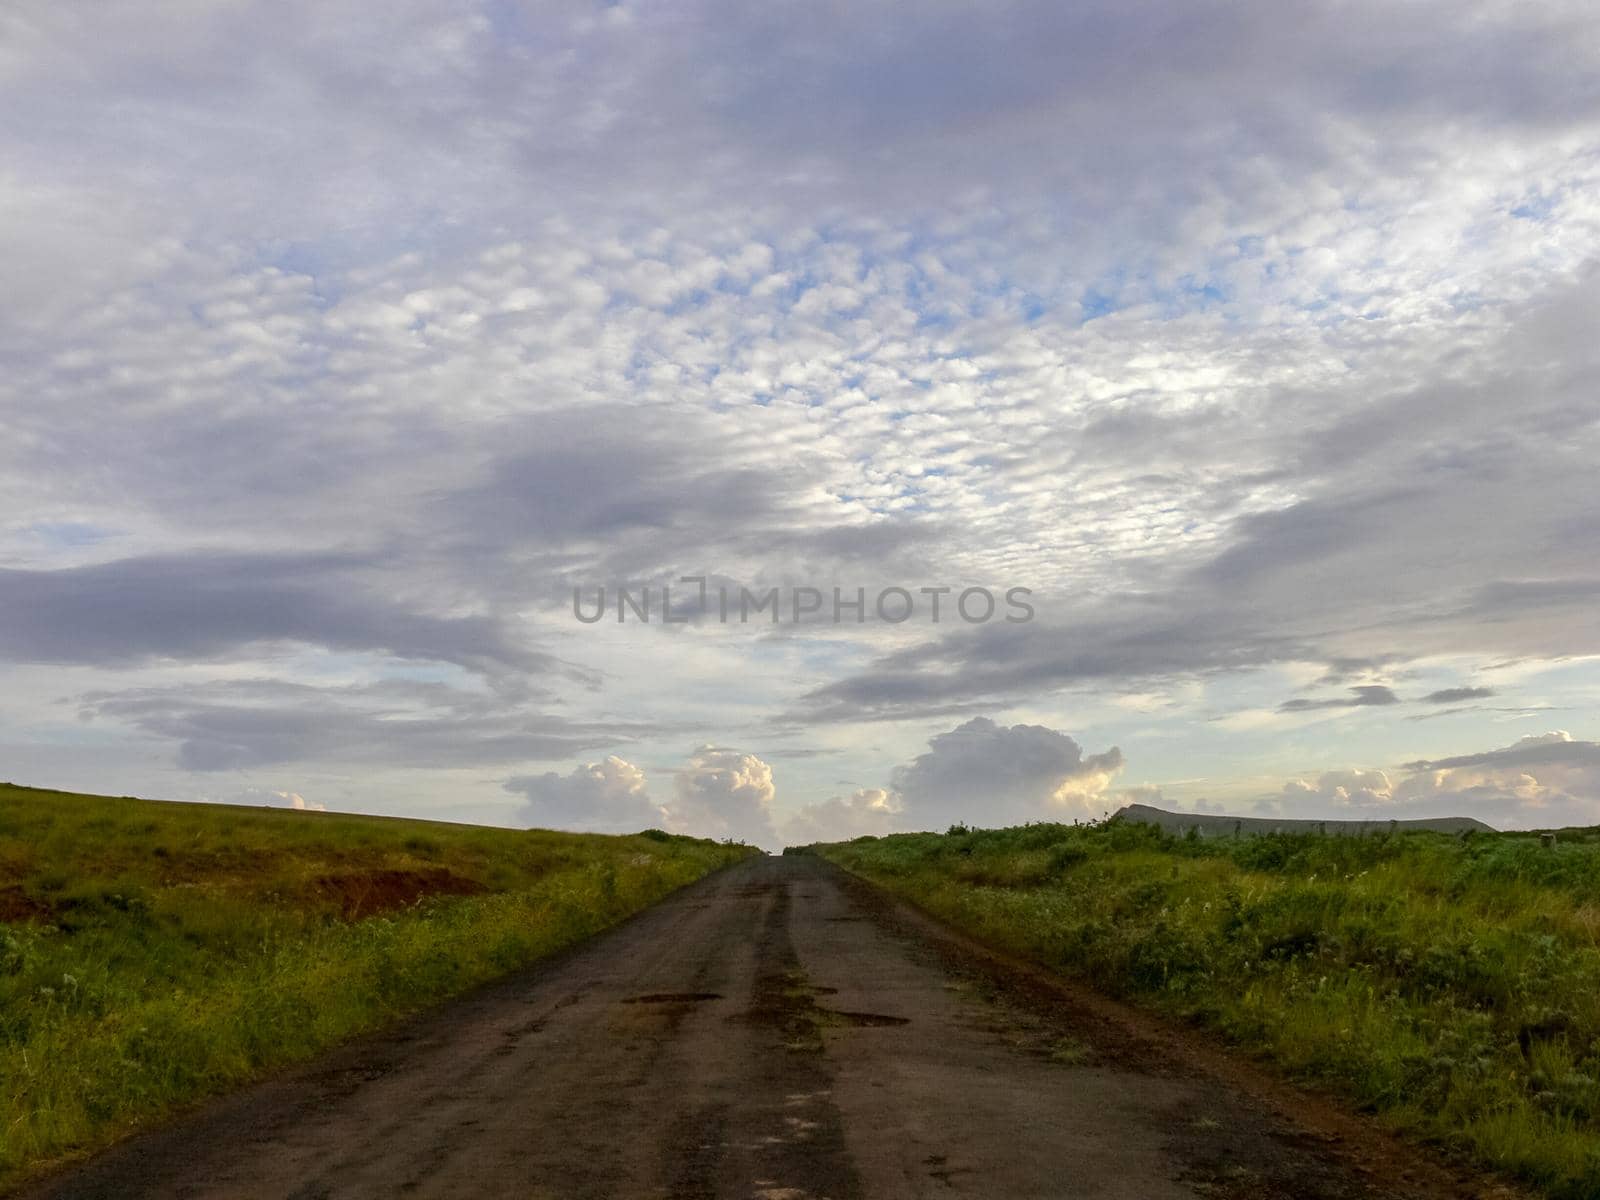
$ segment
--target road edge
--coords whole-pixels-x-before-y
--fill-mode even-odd
[[[313,1116],[319,1079],[333,1073],[362,1069],[362,1065],[421,1038],[452,1009],[490,1002],[498,992],[515,989],[602,943],[661,906],[679,901],[711,881],[757,857],[749,855],[722,865],[685,883],[606,926],[550,953],[403,1015],[388,1023],[327,1047],[319,1053],[252,1078],[231,1089],[197,1099],[96,1148],[52,1161],[0,1188],[0,1200],[48,1200],[79,1174],[139,1169],[139,1161],[162,1141],[195,1132],[191,1127],[229,1120],[238,1111],[285,1094],[291,1097],[286,1103],[304,1109],[308,1118]]]
[[[1058,1020],[1065,1018],[1058,1005],[1070,1004],[1072,1022],[1091,1026],[1090,1040],[1112,1045],[1120,1055],[1157,1058],[1165,1066],[1223,1083],[1284,1125],[1311,1135],[1331,1158],[1374,1186],[1406,1189],[1419,1200],[1541,1200],[1540,1195],[1520,1183],[1459,1159],[1443,1148],[1407,1139],[1331,1092],[1290,1079],[1267,1062],[1249,1058],[1222,1042],[1214,1032],[1181,1025],[1165,1016],[1097,991],[1090,985],[986,943],[890,889],[823,856],[813,856],[838,873],[855,900],[892,931],[923,940],[948,960],[974,965],[1008,997]]]

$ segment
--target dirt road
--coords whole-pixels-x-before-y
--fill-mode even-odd
[[[1164,1200],[1199,1196],[1306,1200],[1491,1194],[1420,1163],[1385,1139],[1306,1107],[1290,1122],[1281,1113],[1295,1104],[1220,1076],[1171,1040],[1145,1038],[1106,1008],[995,959],[815,858],[762,858],[708,878],[575,951],[293,1074],[247,1090],[163,1130],[137,1138],[28,1194],[61,1198],[551,1197],[765,1198],[946,1197]]]

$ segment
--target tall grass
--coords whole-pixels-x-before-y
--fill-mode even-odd
[[[1511,1172],[1558,1200],[1600,1198],[1600,831],[1565,831],[1548,848],[1532,835],[1411,833],[1363,839],[1298,835],[1215,840],[1171,837],[1149,826],[1115,823],[1089,826],[1035,825],[1006,830],[896,836],[816,848],[835,862],[903,894],[983,939],[1111,991],[1210,1026],[1300,1077],[1330,1085],[1403,1132],[1460,1150],[1486,1166]]]
[[[0,1189],[52,1160],[93,1148],[198,1098],[224,1090],[567,946],[750,850],[661,834],[612,837],[493,829],[401,820],[86,797],[0,786],[0,918],[0,1011]],[[374,913],[358,918],[353,893]]]

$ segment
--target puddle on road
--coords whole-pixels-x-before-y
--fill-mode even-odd
[[[820,1052],[823,1048],[822,1032],[828,1028],[883,1028],[909,1025],[910,1018],[878,1013],[830,1009],[818,1003],[818,997],[837,994],[838,988],[810,983],[803,971],[791,970],[780,974],[765,975],[758,980],[756,1003],[747,1012],[730,1016],[729,1021],[744,1021],[779,1026],[786,1034],[785,1047],[794,1052]]]
[[[860,1027],[878,1027],[901,1026],[911,1023],[908,1018],[883,1014],[864,1012],[856,1012],[821,1009],[825,1022]]]
[[[722,994],[706,992],[664,992],[660,993],[651,993],[624,999],[621,1003],[630,1004],[661,1004],[694,1003],[723,999]]]

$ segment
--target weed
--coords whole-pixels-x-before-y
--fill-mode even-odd
[[[0,1190],[47,1163],[93,1149],[177,1107],[296,1061],[586,937],[749,850],[660,833],[620,837],[499,829],[393,819],[79,796],[0,785]]]
[[[1600,1197],[1600,830],[1566,830],[1546,847],[1535,834],[1477,834],[1462,839],[1423,831],[1363,838],[1295,834],[1231,839],[1178,838],[1146,825],[1111,822],[903,835],[811,848],[991,942],[1106,989],[1218,1030],[1240,1045],[1265,1052],[1291,1074],[1333,1086],[1405,1134],[1462,1149],[1489,1167],[1509,1171],[1558,1200]]]

